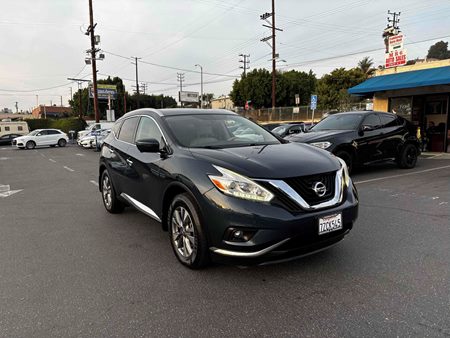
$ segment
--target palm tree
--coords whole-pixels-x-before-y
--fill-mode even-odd
[[[373,65],[373,59],[367,56],[362,59],[362,60],[358,62],[358,66],[361,71],[368,76],[372,75],[375,70],[376,69],[372,67]]]

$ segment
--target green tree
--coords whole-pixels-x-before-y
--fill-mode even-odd
[[[366,79],[366,75],[360,68],[355,68],[348,70],[344,68],[339,68],[334,70],[329,74],[325,74],[318,82],[317,86],[318,102],[319,108],[326,109],[336,109],[340,111],[349,109],[349,105],[353,101],[352,97],[348,94],[347,90],[352,87],[362,82]]]
[[[83,116],[87,116],[89,101],[88,90],[89,89],[85,88],[84,89],[76,91],[73,96],[72,100],[69,100],[69,104],[73,111],[74,115],[80,116],[80,94],[81,96],[81,104]]]
[[[139,103],[140,108],[173,108],[177,106],[177,102],[173,97],[161,95],[153,95],[139,94]],[[137,96],[138,95],[134,94],[130,96],[127,92],[127,105],[128,111],[132,110],[137,109]]]
[[[372,75],[374,73],[375,69],[374,67],[373,69],[373,59],[367,56],[358,62],[358,66],[361,71],[368,76]]]
[[[203,104],[205,108],[210,108],[211,102],[214,98],[214,94],[212,93],[204,93],[203,96]],[[199,97],[199,99],[199,108],[201,101]]]
[[[427,56],[427,58],[432,58],[441,60],[445,59],[450,58],[450,52],[448,49],[448,42],[440,41],[431,46],[430,47]]]

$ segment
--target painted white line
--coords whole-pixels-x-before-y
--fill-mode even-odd
[[[72,172],[76,171],[66,166],[63,167],[63,168],[71,172]]]
[[[96,181],[92,180],[90,180],[90,184],[91,183],[96,186],[98,187],[99,185]]]
[[[0,160],[7,160],[10,158],[6,157],[0,157]]]
[[[418,171],[402,174],[389,176],[371,179],[368,180],[358,181],[353,182],[356,184],[360,184],[373,182],[383,180],[394,178],[419,174],[423,173],[428,172],[445,169],[450,168],[450,165],[446,166],[434,168]]]
[[[56,161],[52,159],[50,159],[48,160],[54,163],[56,163]]]
[[[41,156],[45,158],[46,157],[43,153],[39,153]],[[37,151],[36,150],[36,152],[37,152]]]
[[[77,156],[81,156],[82,157],[86,155],[79,153],[75,154]]]
[[[427,159],[433,159],[437,157],[443,156],[443,154],[439,154],[432,156]]]
[[[8,150],[10,148],[1,148],[1,150]]]

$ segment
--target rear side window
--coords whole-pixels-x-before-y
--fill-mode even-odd
[[[385,114],[380,114],[381,124],[382,124],[382,128],[386,128],[398,126],[399,124],[399,122],[396,116],[393,116]]]
[[[134,139],[134,136],[137,124],[139,120],[139,118],[137,117],[133,117],[125,120],[124,121],[120,130],[118,139],[124,142],[131,143],[133,143]]]
[[[117,122],[116,122],[112,128],[112,131],[115,137],[117,138],[119,134],[120,128],[122,124],[122,120]]]
[[[47,134],[50,135],[60,134],[60,132],[56,130],[49,130],[48,129]]]
[[[381,123],[379,118],[377,114],[371,114],[367,116],[364,121],[363,124],[364,125],[373,127],[375,129],[380,127]]]

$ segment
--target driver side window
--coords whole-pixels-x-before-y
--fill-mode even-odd
[[[165,145],[164,139],[156,123],[153,119],[145,116],[141,118],[138,128],[136,136],[136,141],[143,139],[155,139],[160,143],[160,147],[164,147]]]

